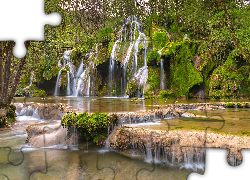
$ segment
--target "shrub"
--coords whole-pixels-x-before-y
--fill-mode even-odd
[[[63,117],[61,121],[62,126],[67,128],[67,129],[71,127],[76,127],[78,130],[79,136],[81,139],[85,139],[90,140],[91,138],[94,142],[98,144],[101,141],[107,138],[108,134],[108,127],[111,121],[116,123],[118,118],[114,115],[108,116],[108,114],[104,113],[93,113],[90,115],[87,113],[81,113],[77,114],[73,113],[68,113],[63,116]]]
[[[249,107],[249,103],[247,102],[245,102],[244,105],[245,107]]]
[[[228,108],[234,107],[234,106],[233,102],[228,102],[226,105],[227,109]]]
[[[34,91],[33,92],[33,97],[46,97],[47,95],[47,93],[43,90],[36,90]]]
[[[165,90],[161,90],[159,94],[159,97],[162,99],[174,99],[175,97],[174,92],[172,91]]]
[[[242,103],[241,102],[237,102],[237,107],[242,107]]]

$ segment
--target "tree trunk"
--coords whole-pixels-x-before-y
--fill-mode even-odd
[[[0,42],[0,94],[2,94],[3,84],[3,78],[2,80],[3,76],[3,42]]]
[[[7,51],[5,51],[6,55],[5,57],[6,61],[5,59],[4,74],[4,85],[3,87],[2,100],[4,104],[7,98],[8,90],[9,86],[10,74],[11,62],[13,49],[14,43],[13,41],[9,41],[8,43],[7,41],[7,45],[5,50]]]
[[[19,65],[16,73],[12,82],[12,87],[9,94],[8,93],[8,97],[6,99],[6,103],[9,104],[11,103],[11,101],[13,98],[17,88],[21,75],[21,73],[23,69],[26,59],[27,53],[21,60],[19,63]],[[28,49],[30,45],[30,41],[26,41],[28,42],[25,42],[26,49]]]

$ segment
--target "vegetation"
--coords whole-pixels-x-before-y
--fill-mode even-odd
[[[47,95],[47,93],[43,90],[36,90],[33,92],[33,96],[36,97],[46,97]]]
[[[234,107],[234,103],[232,102],[228,102],[226,105],[226,107],[231,108],[229,107]]]
[[[105,1],[97,3],[91,0],[73,2],[57,0],[45,0],[45,13],[59,12],[62,17],[62,23],[56,27],[45,25],[45,42],[26,42],[27,54],[23,59],[15,59],[12,54],[14,42],[10,41],[0,42],[0,86],[1,96],[0,107],[8,106],[16,93],[22,95],[32,79],[34,84],[46,92],[35,90],[34,96],[45,96],[54,86],[48,87],[49,82],[55,83],[56,77],[59,71],[58,61],[63,60],[62,56],[65,50],[73,50],[71,57],[73,63],[77,68],[83,58],[84,67],[88,65],[92,60],[94,64],[94,70],[89,73],[96,75],[95,94],[99,96],[103,96],[111,93],[108,82],[108,64],[113,45],[120,35],[119,29],[125,18],[134,15],[141,21],[141,29],[145,34],[148,41],[138,47],[138,67],[142,67],[146,44],[147,49],[146,54],[149,73],[145,91],[148,98],[158,95],[163,99],[167,92],[174,92],[175,96],[195,97],[200,90],[204,90],[204,94],[213,98],[237,98],[250,96],[250,34],[249,30],[250,24],[249,14],[250,6],[243,1],[226,1],[214,0],[210,1],[198,0],[166,0],[141,2],[127,1]],[[128,70],[127,95],[134,96],[136,90],[141,90],[130,77],[134,70],[131,65],[131,61],[134,57],[131,52]],[[121,65],[129,45],[129,40],[123,40],[120,44],[120,49],[117,55],[117,63]],[[165,85],[165,91],[160,92],[159,78],[161,58],[164,63],[164,68],[166,80]],[[90,50],[97,48],[98,52],[95,57],[89,58]],[[114,94],[123,94],[119,87]],[[60,83],[67,83],[64,78]],[[138,39],[138,31],[134,36]],[[122,82],[116,86],[121,87]],[[66,67],[64,71],[70,70]],[[162,50],[160,55],[158,50]]]
[[[73,113],[69,113],[64,115],[61,121],[61,124],[68,129],[72,127],[73,127],[77,128],[78,132],[79,135],[81,140],[92,140],[96,143],[99,144],[108,137],[108,127],[112,127],[112,123],[116,124],[117,122],[117,117],[114,115],[109,115],[105,113],[93,113],[89,115],[88,113],[81,113],[77,114]]]

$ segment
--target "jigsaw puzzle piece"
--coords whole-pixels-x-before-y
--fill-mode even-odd
[[[208,148],[207,150],[206,167],[206,171],[204,175],[200,175],[193,173],[190,174],[187,179],[190,180],[202,180],[200,179],[208,180],[212,179],[216,180],[225,179],[229,180],[240,179],[247,179],[248,175],[250,160],[250,155],[249,150],[242,150],[241,152],[244,158],[242,164],[238,167],[234,167],[228,166],[228,162],[226,161],[227,151],[228,150],[222,149],[212,149]]]
[[[118,153],[110,151],[98,155],[97,158],[97,169],[101,171],[99,172],[104,172],[105,169],[115,173],[115,176],[111,178],[117,179],[123,180],[126,176],[126,179],[147,180],[151,180],[156,178],[160,180],[167,179],[172,179],[176,176],[176,179],[186,179],[187,175],[188,175],[189,171],[176,169],[172,171],[173,170],[170,170],[171,165],[162,165],[162,164],[158,162],[158,164],[154,163],[149,163],[145,161],[145,159],[139,157],[134,156],[132,157],[128,156],[124,153]],[[111,177],[111,173],[110,176]]]
[[[20,179],[29,179],[29,176],[31,172],[39,171],[44,169],[45,168],[45,164],[43,158],[44,154],[43,150],[38,150],[34,151],[33,148],[31,150],[30,147],[26,148],[23,147],[18,150],[12,150],[12,149],[8,147],[9,148],[1,148],[0,166],[0,170],[1,178],[16,179],[17,176]],[[35,153],[35,157],[39,157],[39,159],[32,159],[28,158],[33,154],[34,155]]]
[[[1,24],[5,24],[5,28],[1,28],[0,38],[2,41],[6,41],[15,40],[16,42],[13,53],[16,57],[21,58],[25,55],[27,51],[23,43],[28,40],[36,40],[34,41],[40,40],[40,41],[44,40],[44,25],[47,24],[56,25],[60,24],[61,19],[59,13],[54,13],[47,15],[44,12],[44,0],[33,1],[31,0],[25,0],[21,1],[15,0],[11,0],[7,1],[1,1],[1,5],[0,10],[1,12],[5,12],[8,14],[8,18],[1,18]],[[12,8],[6,8],[10,6]],[[11,21],[13,23],[7,23]],[[9,14],[14,14],[14,16]]]

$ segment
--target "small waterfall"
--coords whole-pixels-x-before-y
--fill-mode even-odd
[[[94,65],[93,61],[90,61],[88,66],[87,66],[84,71],[84,67],[83,58],[82,60],[77,70],[78,71],[75,71],[75,67],[70,59],[70,55],[72,52],[72,50],[68,50],[70,51],[65,51],[63,57],[63,63],[60,59],[58,62],[58,67],[62,69],[58,73],[55,89],[54,96],[59,95],[61,94],[60,89],[60,81],[61,75],[63,71],[67,71],[67,84],[66,95],[72,95],[73,97],[77,97],[78,95],[82,95],[89,96],[90,92],[90,81],[91,79],[89,73],[94,69]],[[92,48],[91,52],[89,54],[88,61],[95,53],[96,55],[98,50],[97,45],[99,44],[96,44],[96,49]],[[87,82],[88,80],[88,84],[86,84]],[[87,85],[88,87],[85,86]],[[81,93],[78,92],[83,92]]]
[[[83,72],[83,60],[82,60],[78,68],[76,75],[73,79],[73,92],[72,96],[77,97],[78,93],[77,88],[78,90],[78,87],[76,88],[77,81],[81,80],[81,77],[79,80],[79,78]]]
[[[127,71],[128,65],[131,60],[131,54],[132,56],[132,62],[131,72],[129,79],[129,82],[134,79],[136,75],[140,74],[141,70],[147,69],[146,62],[146,55],[147,49],[146,44],[147,40],[145,34],[141,32],[140,23],[135,16],[131,16],[123,20],[119,33],[119,39],[115,41],[114,45],[113,45],[110,57],[109,74],[109,87],[110,95],[116,95],[125,96],[127,88]],[[138,54],[138,47],[141,42],[144,47],[144,55],[142,69],[137,72],[138,66],[137,58]],[[122,54],[119,57],[119,62],[121,62],[121,69],[119,69],[119,66],[116,60],[118,54]],[[126,50],[119,47],[127,47],[126,42],[129,38],[129,45]],[[121,73],[121,78],[117,78],[117,73],[119,70]],[[143,87],[143,93],[145,88],[145,83],[137,85]],[[141,77],[146,81],[148,76],[143,75],[145,76]],[[140,33],[136,40],[136,32]],[[126,53],[123,55],[123,50]],[[120,86],[115,85],[120,83]],[[146,70],[143,72],[148,73]],[[116,87],[122,87],[120,89]]]
[[[160,85],[160,89],[163,90],[165,89],[165,82],[164,71],[163,62],[162,58],[161,58],[160,67],[161,65],[161,70]],[[160,55],[161,56],[161,52],[163,48],[158,51],[158,52]]]
[[[62,70],[66,68],[66,66],[68,66],[70,71],[67,70],[67,87],[66,94],[69,95],[70,95],[70,73],[73,74],[74,74],[74,68],[72,62],[70,60],[70,56],[72,52],[72,50],[68,50],[70,51],[65,51],[63,55],[63,66],[60,59],[58,62],[58,67],[60,67],[61,68],[58,74],[56,83],[55,88],[54,95],[56,96],[60,95],[60,80],[62,72]]]
[[[61,69],[58,74],[56,83],[54,95],[56,96],[59,95],[60,88],[59,85],[59,81],[61,74]]]
[[[70,95],[71,91],[70,93],[70,73],[71,72],[67,71],[67,95]]]
[[[109,140],[110,136],[109,127],[108,125],[108,137],[106,141],[105,148],[105,149],[109,149]]]
[[[87,89],[87,93],[86,94],[88,98],[90,94],[90,76],[88,76],[88,82]]]

